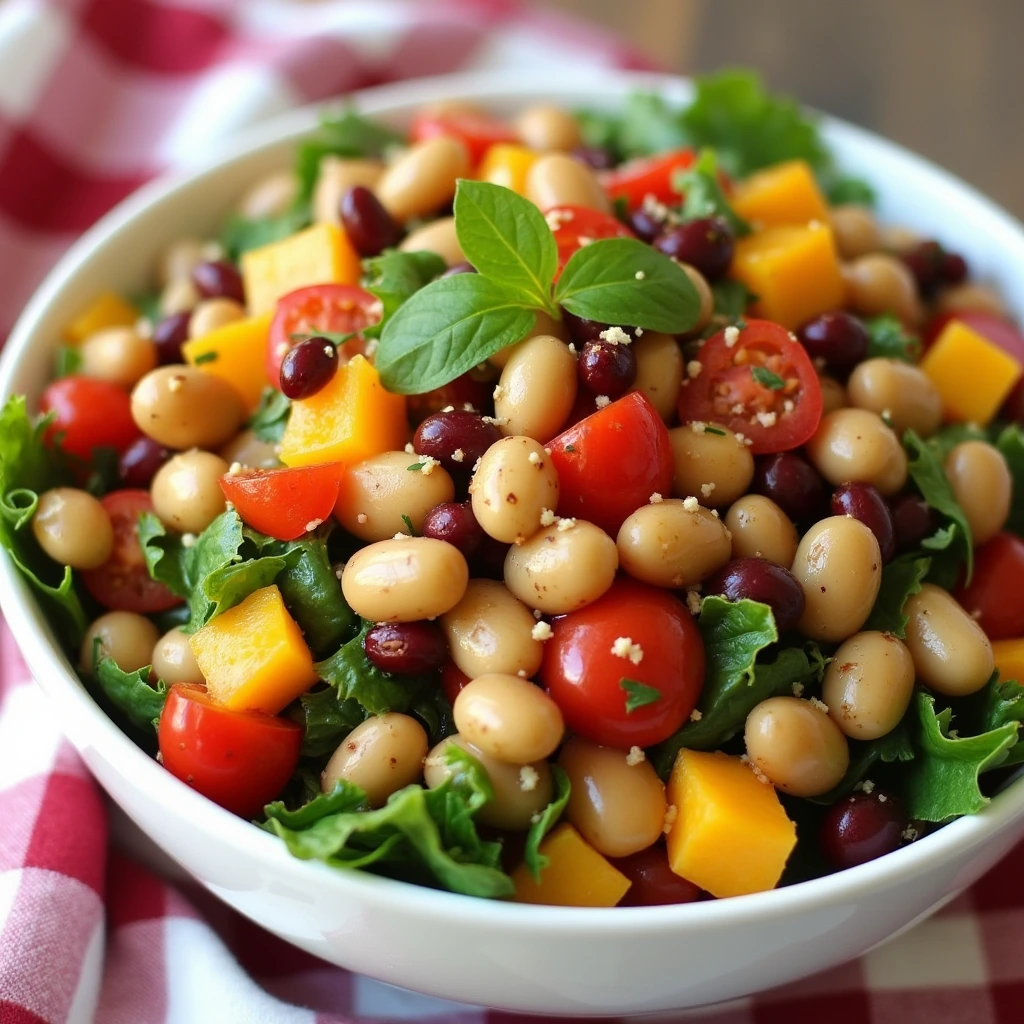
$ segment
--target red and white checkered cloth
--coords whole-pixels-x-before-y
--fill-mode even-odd
[[[119,199],[166,165],[196,155],[209,140],[290,106],[385,80],[463,68],[577,62],[615,66],[640,66],[644,61],[598,31],[510,0],[372,0],[297,4],[286,0],[6,0],[0,10],[0,338],[29,294],[70,241]],[[513,1016],[406,993],[324,964],[256,928],[193,886],[175,887],[110,844],[108,808],[71,746],[55,732],[43,693],[31,685],[8,632],[0,622],[0,1024],[178,1024],[291,1024],[422,1019],[470,1024],[514,1024]],[[854,963],[802,983],[723,1008],[683,1016],[726,1024],[802,1024],[1018,1024],[1024,1020],[1024,846],[961,899],[907,935]]]

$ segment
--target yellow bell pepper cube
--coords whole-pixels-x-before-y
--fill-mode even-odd
[[[280,446],[280,460],[289,467],[331,462],[353,465],[373,455],[403,449],[408,433],[405,398],[385,390],[375,369],[361,354],[340,367],[328,385],[309,398],[293,402],[288,422]]]
[[[322,222],[282,240],[242,254],[241,267],[249,313],[255,316],[271,311],[282,296],[299,288],[318,284],[335,283],[359,285],[361,266],[359,257],[343,230],[335,224]]]
[[[758,298],[753,314],[778,323],[791,329],[824,312],[843,307],[846,290],[831,229],[820,221],[801,226],[778,226],[745,237],[737,241],[731,274],[745,284]]]
[[[200,337],[186,342],[182,347],[182,353],[187,363],[205,372],[223,379],[234,387],[250,410],[255,409],[268,382],[265,369],[267,342],[272,314],[268,313],[259,316],[228,323]]]
[[[985,425],[992,419],[1019,379],[1024,369],[1019,361],[962,321],[953,319],[944,328],[921,360],[920,367],[940,392],[946,419]]]
[[[736,185],[731,204],[737,214],[760,229],[779,225],[804,224],[814,221],[828,222],[828,208],[815,179],[812,169],[804,160],[793,160],[760,171]]]
[[[1024,684],[1024,637],[1006,640],[994,641],[992,645],[995,665],[999,673],[1000,679],[1004,681],[1013,680]]]
[[[549,858],[549,865],[541,872],[540,881],[536,882],[524,863],[516,868],[511,874],[516,890],[516,900],[523,903],[581,907],[613,907],[620,901],[632,883],[597,851],[587,843],[570,824],[560,824],[540,844],[540,852]]]
[[[272,585],[253,592],[241,603],[213,619],[189,638],[190,646],[205,679],[210,696],[225,707],[238,711],[261,711],[275,715],[312,686],[317,678],[311,654],[300,629],[287,610],[278,587]]]
[[[477,177],[481,180],[503,186],[521,195],[525,194],[525,185],[527,173],[539,157],[539,153],[521,145],[505,143],[496,143],[489,147],[483,157],[477,171]]]
[[[674,872],[717,897],[741,895],[775,888],[797,840],[795,824],[788,819],[774,788],[738,758],[718,752],[707,753],[683,749],[677,757],[667,788],[668,802],[678,810],[667,839],[670,866]]]
[[[140,315],[137,309],[115,293],[109,291],[100,294],[92,303],[67,326],[64,332],[65,339],[72,344],[78,344],[94,333],[110,327],[131,326],[137,322]]]

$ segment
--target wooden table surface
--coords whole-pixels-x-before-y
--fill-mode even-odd
[[[757,68],[773,89],[785,91],[814,106],[877,131],[925,155],[976,185],[1021,218],[1024,212],[1024,0],[718,0],[546,0],[552,6],[600,22],[622,35],[668,69],[694,74],[737,65]]]

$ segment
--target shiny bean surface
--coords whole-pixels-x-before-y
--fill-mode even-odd
[[[559,206],[577,206],[610,213],[610,203],[594,172],[582,162],[562,153],[551,153],[539,158],[531,167],[526,176],[525,195],[543,211]]]
[[[847,392],[843,385],[832,377],[822,376],[820,382],[823,405],[823,416],[838,409],[848,407],[850,403]]]
[[[736,435],[728,428],[715,425],[715,429],[724,433],[695,432],[689,424],[669,430],[674,462],[673,492],[677,496],[683,498],[693,496],[709,507],[723,507],[731,504],[747,492],[754,475],[754,460],[748,448],[737,441]]]
[[[110,327],[90,335],[80,346],[81,365],[78,372],[85,376],[107,381],[126,388],[131,387],[147,373],[156,367],[158,360],[158,353],[153,341],[140,337],[133,327]]]
[[[675,416],[684,367],[684,362],[681,348],[673,336],[657,332],[646,332],[632,346],[636,361],[637,370],[634,387],[645,395],[663,420],[670,422]]]
[[[409,233],[398,247],[402,252],[429,251],[438,255],[451,267],[466,260],[456,234],[454,217],[445,217],[432,221]]]
[[[840,256],[847,261],[879,251],[883,248],[882,234],[877,221],[871,210],[863,206],[851,204],[844,204],[832,208],[829,212],[829,220]]]
[[[177,314],[189,312],[197,305],[201,298],[197,289],[189,278],[181,278],[169,282],[161,291],[158,303],[160,316],[166,318]]]
[[[245,308],[234,299],[219,297],[204,299],[197,304],[191,314],[188,331],[190,339],[200,338],[225,325],[244,319],[246,315]]]
[[[271,173],[260,179],[244,193],[238,207],[239,214],[246,219],[255,220],[278,217],[284,214],[292,207],[298,192],[298,180],[295,174],[288,169]]]
[[[695,289],[699,298],[698,315],[696,320],[687,337],[698,336],[710,321],[714,311],[714,297],[709,283],[699,270],[686,263],[682,263],[681,267],[687,275]]]
[[[321,159],[311,203],[314,222],[340,224],[340,207],[343,196],[353,188],[359,186],[374,189],[384,172],[384,164],[378,160],[341,158],[329,154]]]
[[[131,394],[131,411],[135,423],[145,434],[169,448],[178,449],[219,447],[235,435],[246,416],[246,411],[238,394],[225,380],[192,367],[171,365],[152,370],[137,383]]]
[[[550,335],[534,335],[514,347],[506,362],[494,394],[495,415],[501,422],[499,428],[504,435],[519,435],[533,438],[543,444],[555,436],[564,425],[573,407],[577,391],[577,372],[576,359],[563,341]]]
[[[109,515],[100,502],[86,491],[63,486],[47,491],[40,495],[32,521],[33,534],[43,551],[59,565],[67,565],[80,570],[95,569],[107,562],[113,550],[114,532]]]
[[[124,672],[131,673],[151,664],[154,648],[159,638],[159,633],[155,625],[143,615],[125,611],[112,611],[101,616],[92,623],[86,632],[80,648],[80,664],[88,672],[93,671],[95,642],[99,640],[97,659],[110,658]]]
[[[935,302],[935,312],[939,314],[958,311],[975,311],[987,313],[1007,319],[1010,315],[1005,302],[996,290],[990,286],[977,283],[970,282],[943,289],[938,295]]]
[[[962,508],[971,528],[973,543],[977,546],[991,539],[1003,528],[1009,515],[1013,489],[1013,481],[1005,457],[993,445],[980,441],[967,441],[955,446],[946,459],[945,472],[956,499]]]
[[[377,197],[395,220],[402,223],[414,217],[424,217],[434,212],[451,200],[455,193],[456,179],[469,176],[470,167],[468,150],[460,140],[445,136],[439,136],[414,144],[385,170],[375,187]]]
[[[569,152],[581,144],[581,134],[578,121],[572,114],[558,107],[538,104],[528,107],[522,111],[516,119],[515,126],[524,144],[531,149],[543,152]]]
[[[942,400],[937,389],[930,379],[917,367],[899,360],[874,357],[862,363],[852,371],[847,387],[850,402],[853,406],[886,416],[896,433],[901,437],[905,430],[912,429],[923,437],[930,437],[942,423]]]
[[[273,443],[261,440],[252,430],[246,429],[239,433],[217,451],[229,464],[236,463],[249,468],[277,468],[280,463]]]
[[[193,237],[178,238],[169,244],[158,257],[157,266],[157,276],[159,284],[164,287],[172,283],[189,280],[194,267],[206,258],[204,241]]]
[[[229,466],[225,460],[209,451],[192,450],[174,456],[157,471],[151,485],[151,495],[155,513],[166,525],[178,531],[199,534],[226,508],[225,498],[219,482],[222,476],[228,472]]]
[[[766,604],[771,607],[779,633],[783,633],[796,626],[803,614],[805,607],[805,595],[801,584],[788,569],[764,558],[749,557],[732,560],[703,582],[702,593],[706,595],[722,595],[731,601],[752,600]]]
[[[901,490],[907,479],[907,456],[896,434],[877,414],[866,410],[849,408],[837,410],[823,417],[817,432],[806,445],[806,453],[817,470],[834,486],[851,481],[873,485],[883,496],[890,496]]]
[[[433,622],[419,621],[403,623],[379,623],[370,628],[364,637],[363,646],[368,660],[383,671],[399,675],[417,675],[438,671],[448,658],[448,649],[444,636],[439,626]]]
[[[174,628],[163,635],[157,642],[152,651],[152,667],[154,676],[170,686],[179,683],[205,684],[205,680],[189,644],[188,636],[179,628]]]
[[[798,537],[794,524],[777,504],[765,496],[753,494],[742,497],[731,506],[725,517],[725,524],[731,535],[731,552],[733,558],[753,557],[764,558],[788,569],[792,564],[797,549]]]
[[[922,319],[922,310],[913,276],[902,261],[886,253],[873,253],[855,259],[844,267],[844,276],[847,283],[849,304],[857,312],[865,316],[874,316],[888,313],[893,314],[906,324],[915,325]]]

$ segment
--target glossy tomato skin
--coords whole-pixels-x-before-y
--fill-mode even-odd
[[[969,614],[976,617],[979,625],[991,640],[1011,639],[1024,636],[1024,588],[1021,584],[1024,579],[1024,540],[1007,532],[1003,532],[976,549],[973,576],[969,585],[959,587],[954,595]]]
[[[652,493],[670,494],[673,476],[673,456],[668,432],[660,416],[642,393],[634,391],[579,421],[550,442],[551,455],[560,482],[559,516],[583,518],[599,526],[615,538],[623,521],[638,508],[647,504]]]
[[[708,340],[696,356],[702,368],[697,377],[684,380],[678,404],[681,422],[700,421],[721,423],[750,440],[752,454],[778,453],[799,447],[814,434],[821,420],[823,405],[819,379],[805,350],[786,329],[769,321],[750,319],[731,345],[725,329]],[[753,372],[758,367],[770,372],[774,387],[756,379]]]
[[[511,126],[500,120],[485,113],[466,110],[455,110],[444,112],[433,112],[428,110],[416,115],[410,131],[410,140],[415,143],[438,137],[451,137],[459,140],[467,147],[472,165],[478,164],[490,146],[499,143],[515,143],[519,141],[517,134]]]
[[[624,200],[631,211],[641,206],[646,196],[651,195],[659,202],[674,205],[678,204],[680,194],[673,187],[673,180],[676,174],[691,167],[696,157],[693,149],[681,149],[672,152],[632,160],[600,175],[603,186],[611,201]]]
[[[58,435],[63,435],[60,442],[63,450],[83,460],[90,461],[94,448],[110,447],[120,455],[142,435],[131,415],[130,399],[127,391],[106,381],[72,375],[53,382],[44,391],[40,401],[40,411],[54,417],[46,433],[47,440],[56,441]]]
[[[693,883],[674,873],[669,864],[667,850],[663,843],[658,843],[653,846],[624,858],[612,859],[611,863],[631,881],[632,885],[618,906],[652,906],[696,902],[702,898],[702,890]]]
[[[359,287],[341,284],[319,284],[298,289],[283,296],[278,301],[270,326],[265,361],[267,380],[275,387],[279,386],[282,362],[286,353],[300,341],[292,335],[316,335],[326,333],[345,333],[357,332],[377,322],[381,314],[380,302],[375,296]],[[338,351],[342,362],[365,351],[365,341],[361,338],[353,338]]]
[[[326,520],[331,514],[338,496],[344,465],[339,462],[305,467],[248,471],[222,476],[220,485],[226,499],[233,503],[243,521],[255,530],[281,541],[294,540]]]
[[[543,213],[554,235],[558,250],[558,267],[557,276],[574,253],[590,241],[622,237],[630,238],[635,237],[632,231],[613,216],[585,207],[567,205],[550,208]]]
[[[106,609],[128,611],[147,614],[165,611],[182,603],[182,599],[173,594],[164,584],[152,579],[149,575],[138,538],[137,530],[139,517],[143,512],[153,512],[153,505],[148,491],[143,489],[123,489],[108,493],[100,500],[111,519],[115,537],[113,553],[105,564],[96,569],[79,572],[80,579],[93,598]]]
[[[229,710],[215,703],[202,686],[178,683],[170,688],[159,722],[158,739],[162,765],[173,775],[222,807],[246,818],[260,816],[264,806],[280,795],[298,764],[304,729],[291,720],[258,712],[240,712]]]
[[[546,641],[540,675],[541,681],[562,712],[568,729],[595,743],[625,749],[635,745],[645,748],[665,740],[679,729],[696,705],[704,681],[705,657],[701,634],[683,603],[670,592],[627,578],[619,578],[599,600],[553,621],[552,637]],[[662,696],[652,703],[626,711],[627,693],[620,684],[626,678],[660,690]],[[627,637],[643,651],[638,664],[612,653],[613,646],[619,637]]]

